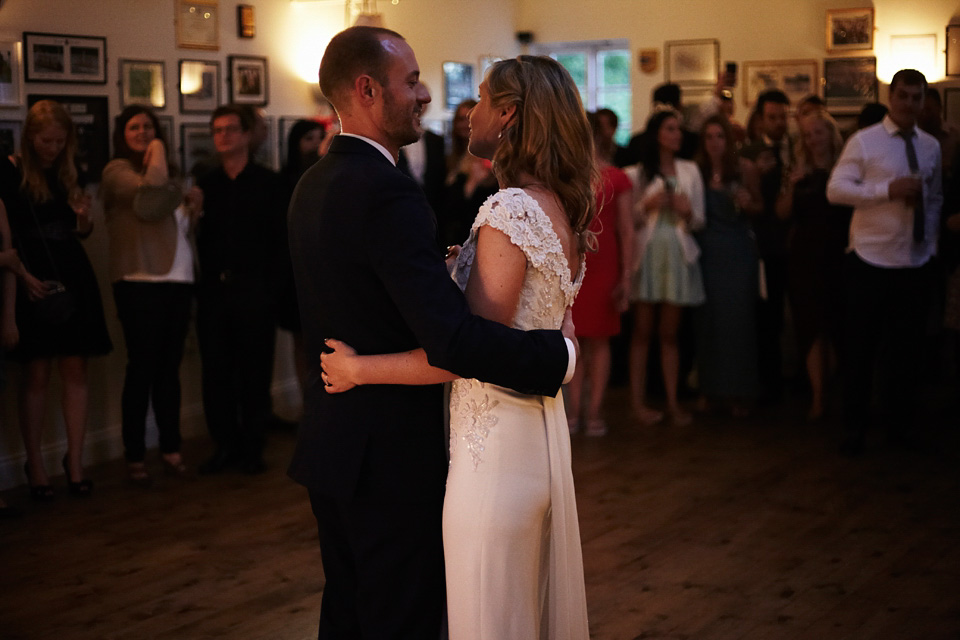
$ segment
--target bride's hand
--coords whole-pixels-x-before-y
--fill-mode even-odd
[[[339,393],[347,391],[363,383],[359,380],[356,351],[344,342],[334,339],[327,339],[324,344],[333,351],[321,353],[321,376],[326,393]]]

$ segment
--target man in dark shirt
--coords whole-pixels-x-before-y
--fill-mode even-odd
[[[286,190],[277,174],[249,160],[251,122],[240,109],[229,105],[214,110],[210,125],[221,164],[197,181],[204,194],[204,213],[197,226],[197,250],[200,272],[198,292],[198,335],[202,367],[203,402],[208,428],[217,448],[215,455],[199,467],[201,473],[219,473],[231,465],[251,474],[263,471],[264,428],[271,409],[270,395],[275,329],[275,299],[285,240]]]

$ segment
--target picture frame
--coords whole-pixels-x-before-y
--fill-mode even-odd
[[[21,137],[22,131],[22,122],[19,120],[0,120],[0,157],[4,157],[16,154],[20,152]]]
[[[960,76],[960,23],[953,25],[948,25],[946,29],[946,64],[945,75],[950,76]]]
[[[119,72],[120,100],[121,108],[132,105],[138,105],[161,109],[165,108],[166,104],[165,83],[165,66],[163,61],[119,59]]]
[[[22,49],[20,41],[5,41],[0,41],[0,107],[19,107],[22,103],[21,79],[22,75]]]
[[[793,104],[809,95],[820,95],[820,79],[817,60],[813,59],[800,60],[748,61],[743,63],[742,83],[744,103],[750,108],[754,105],[759,94],[763,91],[771,89],[778,89],[784,92]]]
[[[220,105],[221,96],[220,65],[219,61],[181,59],[179,62],[178,87],[180,114],[202,113],[210,113]]]
[[[847,51],[871,51],[874,47],[874,10],[871,6],[862,8],[838,9],[828,9],[826,13],[826,48],[829,53],[835,53]]]
[[[23,32],[24,82],[99,84],[107,84],[106,54],[106,37],[56,34],[33,32]]]
[[[956,126],[960,126],[960,88],[946,88],[944,91],[944,110],[943,117],[945,121]]]
[[[713,86],[717,84],[719,79],[720,49],[718,39],[701,39],[697,40],[665,41],[665,61],[664,65],[665,81],[682,85],[706,85]]]
[[[109,158],[109,138],[110,122],[107,97],[100,95],[69,95],[27,94],[27,108],[42,100],[53,100],[60,103],[71,117],[75,126],[78,149],[76,159],[81,173],[88,182],[99,182],[102,170]]]
[[[472,64],[452,61],[444,61],[442,65],[444,108],[452,112],[464,100],[476,97],[477,87],[474,83],[474,69]]]
[[[251,39],[255,37],[256,32],[254,6],[247,4],[237,4],[237,34],[239,38],[246,39]]]
[[[217,154],[210,125],[206,123],[181,123],[180,132],[181,169],[184,176],[196,175],[198,166],[210,167],[217,165]]]
[[[876,73],[877,57],[863,57],[825,58],[823,67],[824,83],[824,100],[829,110],[857,110],[864,104],[878,101],[879,85]]]
[[[261,165],[276,171],[280,168],[277,162],[278,146],[271,143],[277,139],[277,127],[276,118],[272,116],[264,116],[263,120],[266,133],[264,140],[253,157],[254,161]]]
[[[256,106],[267,106],[269,99],[269,89],[268,62],[266,57],[254,56],[228,56],[228,78],[230,102],[237,104],[244,104]]]
[[[155,114],[160,125],[160,133],[166,142],[168,161],[169,162],[175,159],[175,151],[178,147],[177,146],[174,118],[172,115],[157,115]]]
[[[219,8],[217,0],[175,0],[176,46],[179,48],[209,50],[215,51],[219,49]]]

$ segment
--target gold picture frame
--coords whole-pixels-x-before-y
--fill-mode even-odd
[[[826,48],[829,53],[838,53],[848,51],[871,51],[874,47],[874,9],[870,7],[845,9],[831,9],[826,11]]]
[[[190,49],[213,50],[219,50],[219,24],[220,14],[217,0],[175,0],[176,29],[177,47]]]

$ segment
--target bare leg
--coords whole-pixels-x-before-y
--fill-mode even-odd
[[[67,356],[59,359],[59,367],[63,388],[62,400],[64,420],[66,427],[68,447],[67,458],[71,481],[78,482],[83,481],[83,470],[82,457],[87,418],[88,402],[87,367],[86,358],[81,356]]]
[[[590,370],[589,403],[586,416],[587,421],[599,419],[602,406],[610,375],[611,356],[609,339],[604,337],[585,338],[584,345],[592,357],[586,363]]]
[[[807,417],[811,420],[822,418],[824,412],[823,397],[825,369],[826,364],[825,351],[825,342],[821,339],[817,339],[812,344],[806,358],[806,366],[811,388],[812,397],[811,404]]]
[[[652,424],[662,419],[662,415],[645,406],[645,397],[646,373],[649,342],[652,332],[654,317],[654,305],[647,303],[641,302],[634,305],[634,325],[630,345],[629,357],[631,404],[635,416],[642,424]]]
[[[679,379],[679,356],[677,340],[682,308],[678,306],[664,303],[662,306],[660,320],[660,331],[661,363],[668,405],[668,410],[674,422],[681,425],[689,423],[691,419],[690,415],[682,410],[677,399],[677,391]]]
[[[43,464],[42,449],[42,434],[45,398],[49,383],[52,361],[48,359],[37,359],[26,362],[23,368],[24,377],[21,389],[19,413],[21,431],[26,451],[30,484],[35,486],[48,485],[49,480]]]

